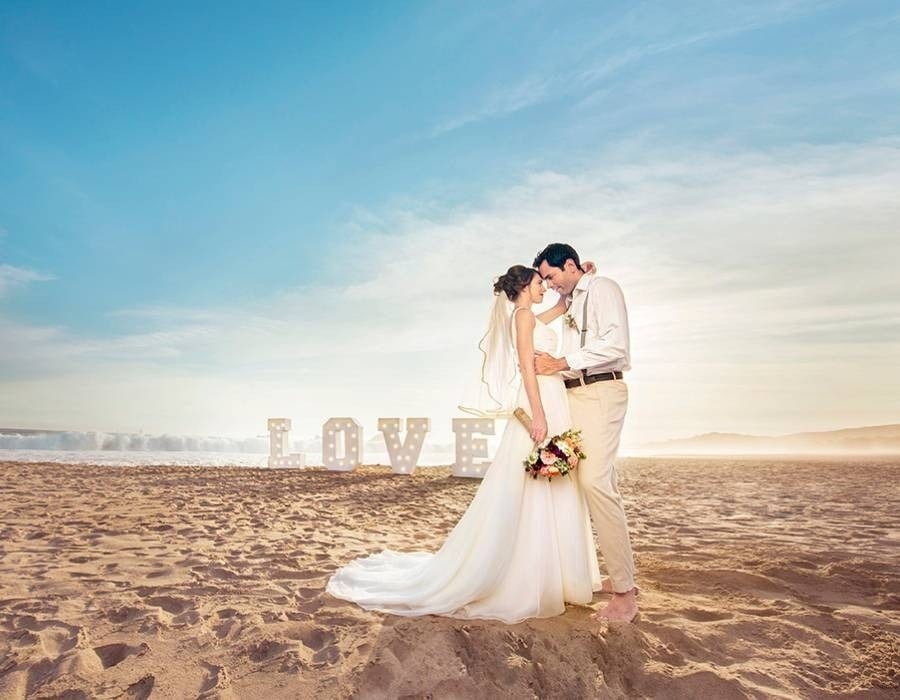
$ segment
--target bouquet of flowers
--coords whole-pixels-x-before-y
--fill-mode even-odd
[[[525,471],[535,479],[539,476],[544,476],[551,480],[555,476],[564,476],[577,467],[580,461],[586,457],[582,450],[581,430],[571,429],[548,439],[542,444],[536,446],[524,461]],[[523,409],[519,408],[514,412],[515,417],[530,431],[531,425],[531,419]]]

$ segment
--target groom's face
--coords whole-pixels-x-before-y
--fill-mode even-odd
[[[553,267],[549,265],[545,260],[541,262],[538,269],[540,275],[548,284],[550,288],[562,295],[566,296],[571,294],[578,282],[577,268],[572,260],[567,260],[563,268]]]

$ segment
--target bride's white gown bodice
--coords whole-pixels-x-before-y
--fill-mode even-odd
[[[565,603],[588,604],[600,586],[600,574],[587,508],[574,476],[534,480],[525,474],[523,461],[533,446],[527,431],[513,419],[507,425],[493,460],[469,507],[437,553],[385,551],[353,561],[332,575],[326,590],[333,596],[354,602],[365,608],[406,616],[432,614],[469,618],[490,618],[512,623],[533,617],[548,617],[564,613]],[[550,437],[571,427],[566,391],[559,376],[537,377]],[[550,353],[556,350],[556,333],[538,320],[534,332],[534,349]],[[524,390],[520,388],[517,404],[532,413]]]

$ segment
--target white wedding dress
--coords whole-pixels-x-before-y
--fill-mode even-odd
[[[487,618],[512,623],[535,617],[549,617],[564,613],[566,603],[589,604],[601,580],[587,508],[574,474],[566,477],[532,479],[524,471],[523,462],[533,444],[526,429],[515,420],[509,420],[494,458],[471,504],[437,552],[397,552],[389,550],[350,562],[331,577],[326,592],[367,609],[405,616],[434,614],[463,618]],[[560,376],[538,376],[539,387],[550,437],[571,428],[566,392]],[[553,353],[556,347],[556,333],[538,320],[534,333],[535,349]],[[519,389],[517,404],[532,413],[523,388]]]

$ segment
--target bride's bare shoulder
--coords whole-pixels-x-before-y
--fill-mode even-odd
[[[532,310],[527,308],[518,307],[513,311],[516,327],[519,328],[533,327],[535,324],[536,318]]]

